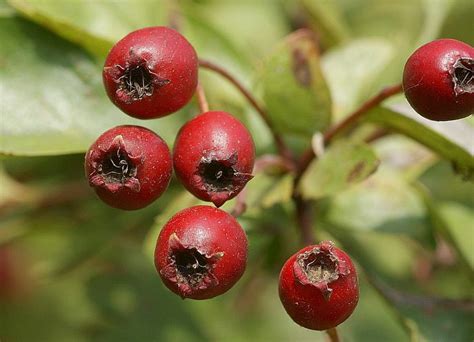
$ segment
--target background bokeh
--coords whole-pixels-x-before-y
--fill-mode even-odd
[[[171,145],[180,126],[199,111],[194,101],[179,112],[162,119],[143,122],[127,117],[109,102],[102,87],[101,67],[110,46],[130,31],[150,25],[172,25],[190,40],[201,57],[226,67],[264,103],[276,127],[297,153],[305,149],[314,133],[344,117],[381,88],[399,82],[406,57],[421,44],[441,36],[474,44],[474,3],[469,0],[181,0],[0,0],[0,341],[324,341],[326,335],[299,327],[285,314],[277,295],[278,272],[285,260],[301,246],[290,197],[291,177],[275,173],[259,173],[248,185],[248,211],[238,219],[248,234],[250,245],[248,268],[242,280],[225,295],[208,301],[182,300],[163,287],[153,265],[153,248],[161,226],[178,210],[198,203],[174,178],[166,194],[148,208],[130,213],[109,208],[96,198],[83,176],[83,153],[102,132],[118,124],[133,123],[150,127]],[[304,180],[304,196],[315,201],[314,229],[318,240],[331,239],[353,257],[359,269],[361,294],[356,312],[339,328],[343,341],[469,341],[473,340],[474,194],[474,118],[448,123],[431,123],[417,117],[400,95],[369,112],[366,123],[330,148],[318,164],[314,162]],[[243,97],[221,77],[203,69],[199,74],[211,108],[229,111],[247,125],[254,136],[258,155],[276,152],[268,130]],[[309,56],[312,86],[303,90],[292,76],[291,59],[293,48]],[[360,142],[374,131],[376,123],[395,132],[369,145]],[[356,182],[344,181],[347,170],[362,160],[367,167]],[[303,34],[288,34],[302,28],[313,30],[317,42]],[[234,203],[230,202],[223,209],[230,210]]]

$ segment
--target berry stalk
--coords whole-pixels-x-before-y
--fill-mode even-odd
[[[258,113],[269,129],[272,135],[279,153],[283,157],[289,160],[293,160],[292,153],[286,145],[283,139],[276,131],[267,113],[263,107],[259,104],[250,91],[246,89],[244,85],[226,70],[222,67],[217,65],[210,61],[199,59],[199,66],[206,69],[211,70],[219,74],[233,84],[249,102],[254,108]]]
[[[209,107],[208,103],[203,86],[202,85],[199,81],[198,84],[196,88],[196,97],[197,99],[200,112],[200,113],[204,113],[209,111]]]

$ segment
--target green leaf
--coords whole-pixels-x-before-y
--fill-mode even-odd
[[[472,336],[472,321],[474,317],[472,310],[472,305],[470,299],[462,300],[456,300],[448,298],[426,295],[420,295],[408,292],[399,291],[388,284],[380,282],[373,274],[371,283],[394,307],[399,313],[403,321],[412,332],[411,336],[413,341],[450,341],[461,342],[469,340]]]
[[[381,168],[374,176],[344,192],[338,194],[331,198],[327,213],[327,219],[333,224],[355,230],[366,231],[376,230],[381,232],[400,233],[421,238],[429,237],[430,228],[424,203],[417,191],[395,172]]]
[[[347,188],[351,185],[362,181],[375,172],[378,166],[379,162],[373,150],[369,145],[362,143],[356,143],[347,140],[336,143],[329,148],[324,154],[313,162],[305,173],[301,181],[300,190],[305,197],[316,199],[327,196],[333,195]]]
[[[194,27],[189,29],[189,34],[196,36],[192,29],[199,26],[208,25],[213,27],[214,31],[235,48],[237,52],[234,59],[243,59],[247,61],[252,61],[265,55],[289,30],[287,21],[279,3],[275,1],[220,1],[198,2],[185,2],[180,3],[180,9],[183,13],[187,21],[191,19],[195,22]],[[205,41],[206,37],[195,37],[210,46],[216,44],[215,38]],[[209,49],[203,50],[210,56],[216,57],[213,53],[211,56]],[[265,30],[260,29],[262,22],[265,22]],[[188,37],[187,31],[184,31]]]
[[[333,101],[333,106],[335,118],[339,119],[355,108],[370,95],[379,74],[385,70],[393,57],[394,51],[394,45],[389,41],[380,39],[369,38],[365,39],[354,40],[340,47],[328,51],[322,58],[322,69],[330,90]]]
[[[2,120],[0,140],[0,153],[11,155],[53,155],[80,152],[85,151],[96,138],[106,130],[121,124],[135,124],[150,127],[168,141],[172,141],[180,126],[187,118],[185,111],[159,120],[145,122],[131,118],[124,114],[111,103],[104,92],[100,69],[88,55],[73,45],[33,24],[17,18],[0,18],[0,59],[2,66],[0,73],[0,91],[2,95]],[[18,42],[22,42],[22,48],[18,50]]]
[[[114,1],[108,0],[93,2],[44,0],[40,1],[30,0],[8,0],[9,4],[19,11],[24,16],[64,38],[80,45],[96,56],[103,57],[114,42],[134,30],[143,27],[164,24],[168,9],[162,0],[151,1],[145,0],[132,0]]]
[[[455,245],[463,258],[467,261],[472,270],[474,268],[474,241],[472,237],[474,220],[474,209],[457,204],[451,203],[443,203],[439,209],[439,214],[446,230],[450,236],[451,240]]]
[[[427,188],[431,197],[440,202],[453,202],[474,208],[474,182],[463,181],[461,177],[453,177],[453,171],[449,161],[441,160],[436,164],[425,172],[418,180],[420,182]]]
[[[465,179],[472,179],[474,176],[474,162],[472,140],[474,133],[474,128],[462,120],[447,122],[436,122],[425,119],[419,115],[405,101],[390,104],[388,109],[379,107],[369,112],[367,118],[368,121],[382,125],[399,132],[421,143],[452,163],[456,171],[462,175]]]
[[[289,36],[280,44],[269,58],[265,61],[261,72],[260,83],[263,93],[263,98],[268,110],[271,120],[274,124],[276,131],[285,134],[291,134],[309,137],[316,131],[324,130],[330,124],[331,108],[331,102],[328,90],[319,65],[319,53],[313,39],[307,31],[297,31]]]

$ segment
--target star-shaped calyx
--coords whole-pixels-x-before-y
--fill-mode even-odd
[[[100,146],[92,157],[92,173],[89,178],[90,185],[94,187],[102,187],[114,193],[124,187],[136,192],[140,192],[140,181],[136,178],[139,166],[140,167],[144,161],[142,155],[134,156],[128,152],[122,135],[117,135],[108,148]]]
[[[168,243],[168,256],[169,264],[159,272],[168,280],[177,284],[181,297],[185,298],[190,296],[188,295],[197,290],[205,290],[209,287],[217,286],[219,282],[212,272],[217,261],[223,257],[224,252],[217,252],[210,254],[204,253],[194,246],[185,246],[174,232],[170,237]]]
[[[297,280],[303,285],[314,286],[320,290],[326,301],[330,299],[332,290],[329,286],[330,283],[338,279],[340,276],[348,274],[349,270],[343,261],[338,258],[333,252],[333,244],[330,242],[324,242],[319,246],[317,246],[310,250],[298,255],[293,267],[293,271]]]

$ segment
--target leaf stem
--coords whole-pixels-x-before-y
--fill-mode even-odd
[[[383,89],[376,95],[365,102],[357,109],[341,121],[330,128],[324,133],[324,144],[326,145],[330,143],[334,137],[355,124],[359,120],[370,110],[372,109],[388,98],[402,92],[402,84],[395,84],[397,85],[390,86]],[[294,184],[297,186],[302,176],[316,156],[311,146],[302,155],[299,162]]]
[[[292,153],[286,145],[283,139],[276,131],[268,115],[263,106],[259,104],[255,98],[248,89],[246,89],[244,85],[226,70],[222,67],[210,61],[199,59],[199,63],[200,67],[213,71],[219,74],[233,84],[248,101],[254,108],[258,113],[269,129],[272,135],[279,153],[283,157],[291,161],[293,161]]]

